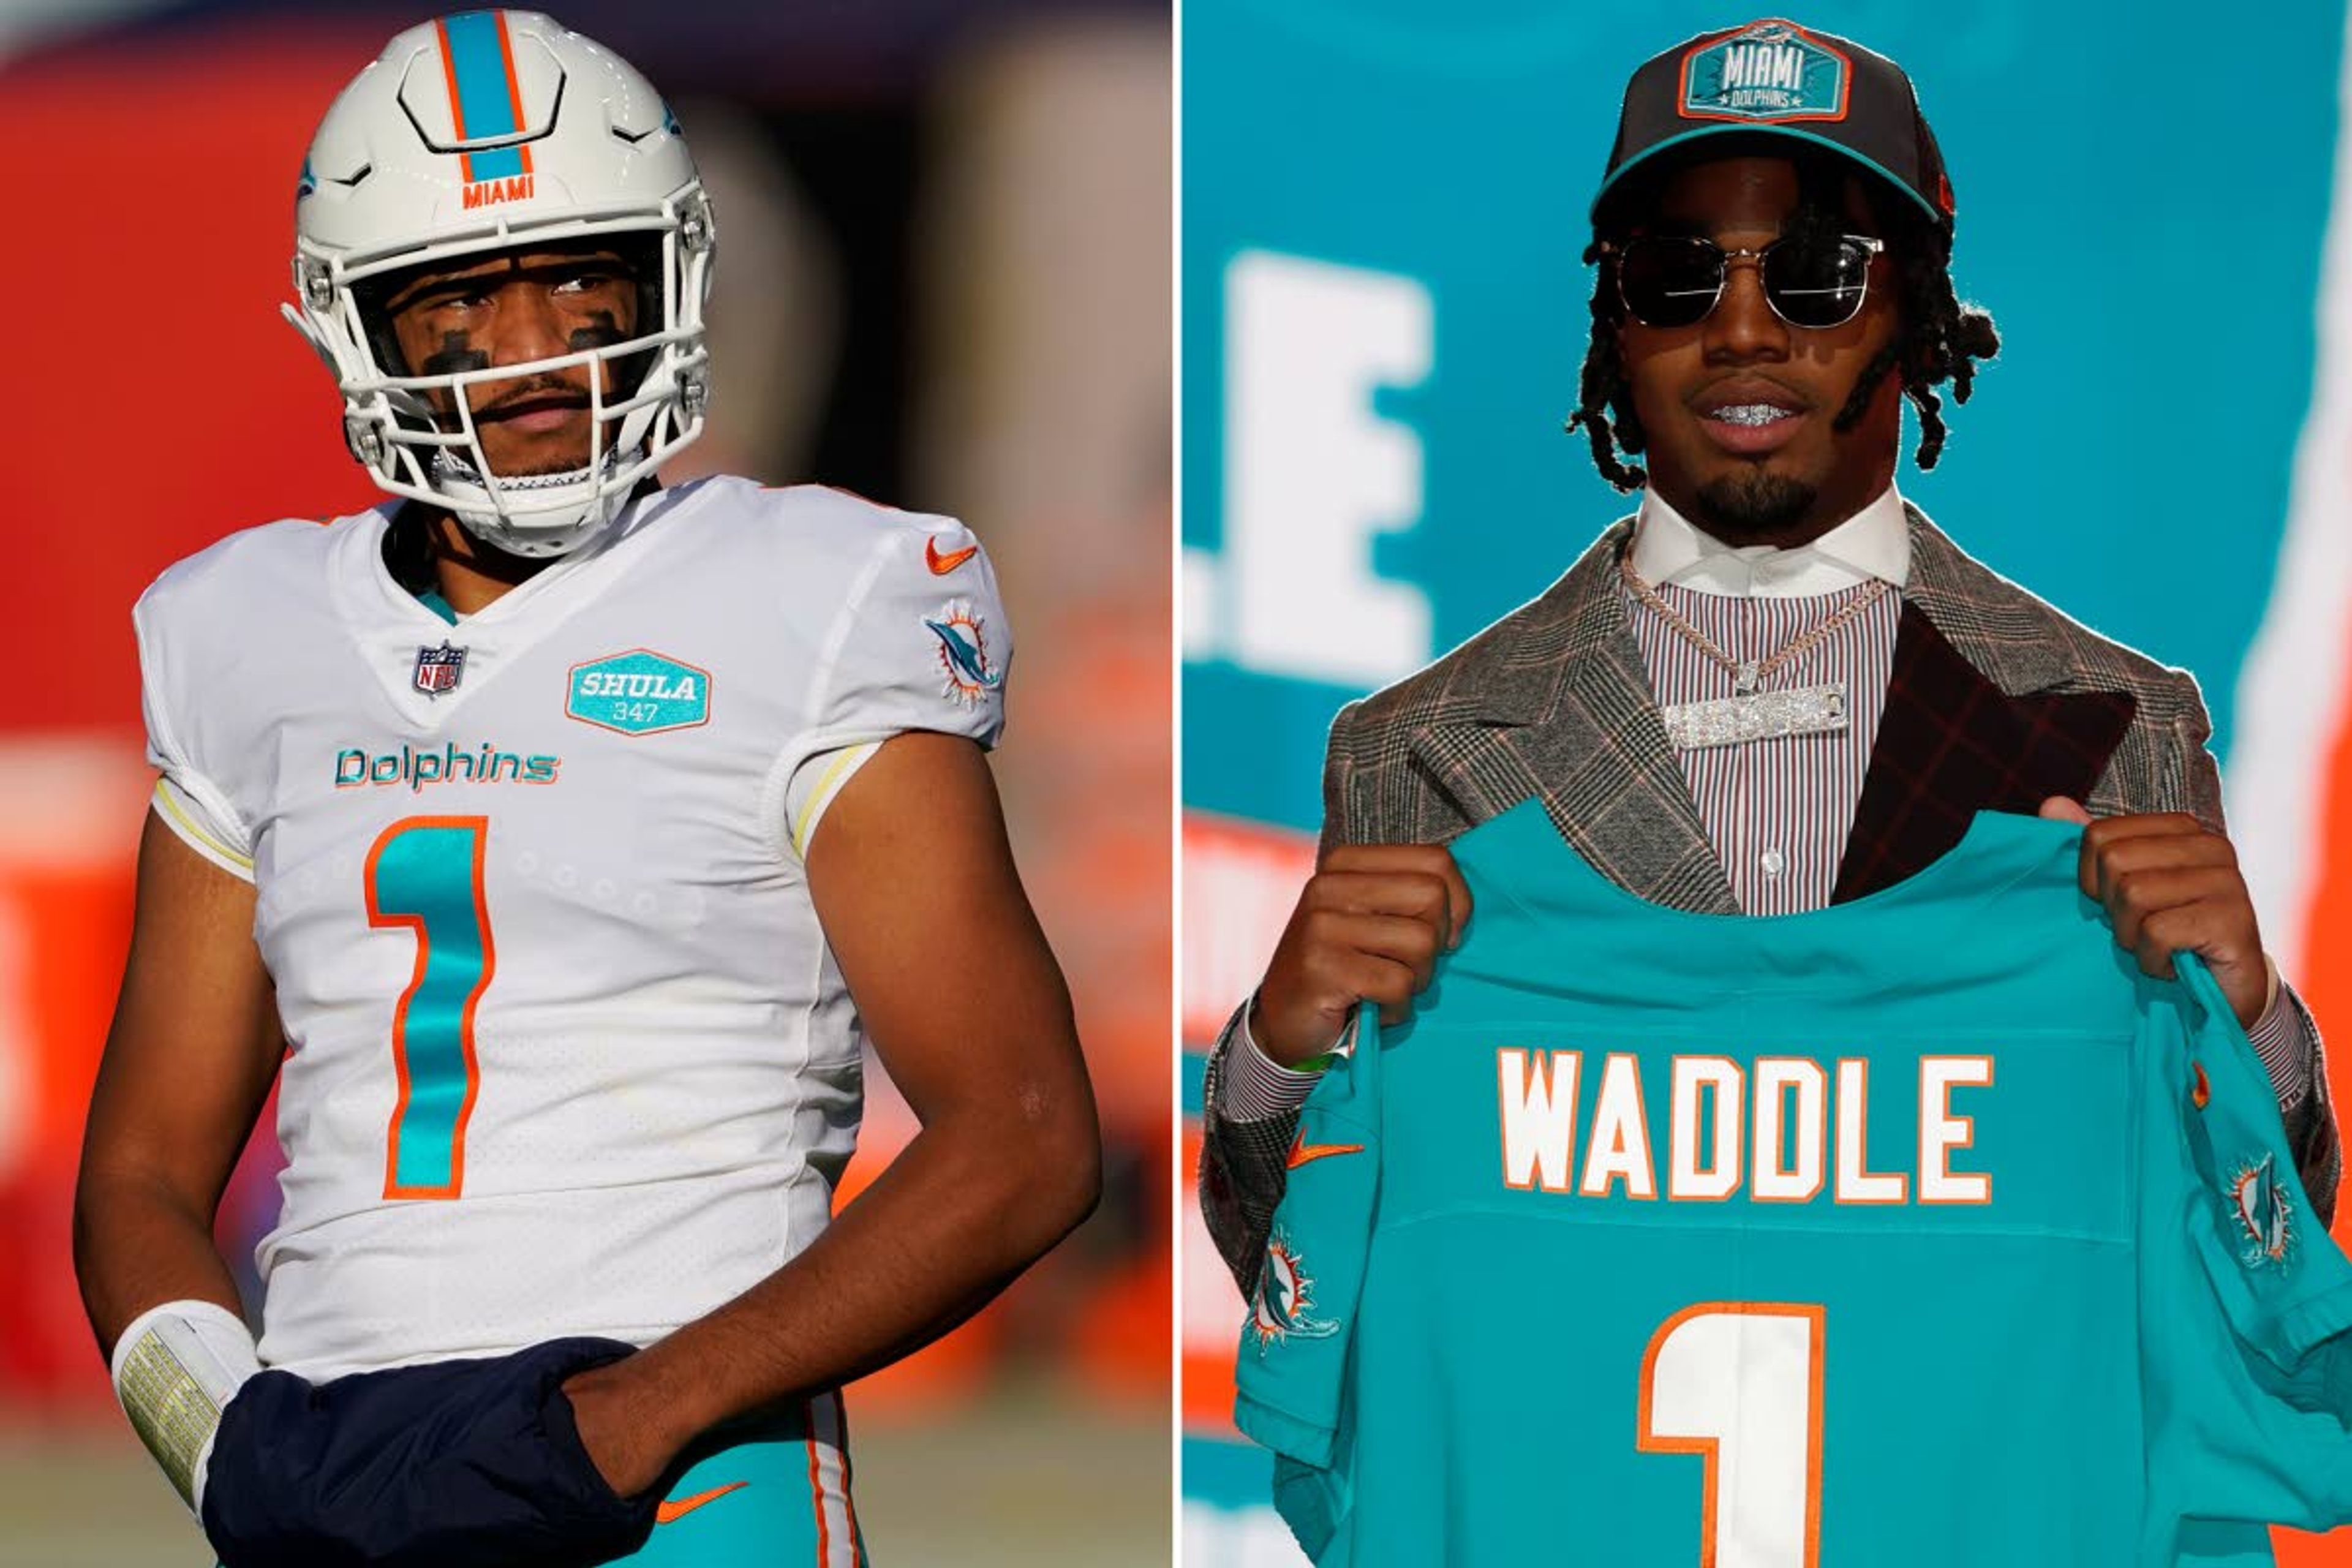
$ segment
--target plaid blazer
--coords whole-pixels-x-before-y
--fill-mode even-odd
[[[1704,913],[1739,910],[1662,722],[1643,661],[1625,618],[1616,564],[1633,531],[1631,517],[1613,523],[1553,586],[1424,669],[1341,710],[1333,723],[1325,773],[1322,843],[1442,843],[1533,796],[1570,844],[1611,880],[1650,901]],[[1978,809],[2032,812],[2051,794],[2080,798],[2095,816],[2185,810],[2218,831],[2222,826],[2220,773],[2206,744],[2211,727],[2194,679],[2098,636],[1969,556],[1916,510],[1906,508],[1912,554],[1885,707],[1832,898],[1857,898],[1920,869],[1954,846]],[[1296,1118],[1235,1123],[1217,1115],[1218,1083],[1241,1015],[1237,1009],[1209,1061],[1200,1194],[1208,1227],[1245,1295],[1255,1287],[1273,1213],[1283,1191]],[[2342,1160],[2323,1069],[2287,1127],[2303,1179],[2324,1224],[2332,1216]],[[2317,1051],[2316,1027],[2289,993],[2310,1050]]]

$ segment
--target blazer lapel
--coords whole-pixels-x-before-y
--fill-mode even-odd
[[[1542,799],[1556,826],[1577,851],[1611,880],[1650,901],[1706,912],[1737,913],[1737,904],[1658,715],[1644,663],[1626,622],[1616,574],[1618,554],[1633,530],[1629,519],[1610,527],[1559,582],[1470,660],[1449,687],[1449,697],[1410,738],[1410,745],[1462,818],[1473,826],[1531,797]]]
[[[1832,901],[1858,898],[1916,873],[1955,846],[1979,809],[2032,814],[2053,794],[2086,799],[2136,714],[2136,700],[2126,692],[2063,692],[2044,689],[2066,680],[2069,669],[2028,623],[2015,622],[1969,589],[1958,548],[1915,510],[1910,512],[1913,565],[1897,635],[1885,710]]]

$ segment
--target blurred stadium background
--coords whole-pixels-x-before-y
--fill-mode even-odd
[[[1586,213],[1632,68],[1682,38],[1773,14],[1857,39],[1907,67],[1953,170],[1959,291],[1993,310],[2006,345],[1953,426],[1942,467],[1898,481],[1963,546],[2100,629],[2199,675],[2216,721],[2234,829],[2271,946],[2333,1037],[2337,1104],[2352,1099],[2352,164],[2343,135],[2347,63],[2342,0],[2223,11],[2175,0],[1984,0],[1958,10],[1905,0],[1827,0],[1769,14],[1692,0],[1497,0],[1467,8],[1412,0],[1187,0],[1182,10],[1182,974],[1186,1176],[1197,1153],[1202,1053],[1255,982],[1311,863],[1324,729],[1340,703],[1410,671],[1544,587],[1626,503],[1593,474],[1583,438],[1562,436],[1589,331]],[[1190,1565],[1298,1563],[1267,1501],[1270,1462],[1231,1428],[1232,1359],[1244,1309],[1186,1194],[1181,1226],[1183,1559]],[[2352,1563],[2352,1533],[2281,1544],[2289,1568]]]
[[[1170,771],[1171,27],[1155,0],[835,0],[783,6],[574,0],[553,12],[636,62],[673,100],[715,196],[724,241],[710,316],[718,379],[710,432],[667,477],[719,470],[827,484],[968,520],[992,549],[1022,645],[1010,732],[997,767],[1032,896],[1072,982],[1108,1141],[1108,1194],[1097,1219],[986,1313],[923,1355],[854,1389],[860,1512],[881,1562],[1160,1563],[1170,1561]],[[331,386],[275,308],[288,295],[294,183],[311,129],[337,89],[397,30],[436,13],[427,4],[0,0],[0,186],[26,216],[0,251],[17,366],[0,399],[15,459],[0,521],[14,564],[3,599],[22,648],[40,650],[0,721],[0,1563],[122,1568],[211,1561],[111,1404],[69,1271],[68,1204],[82,1115],[127,938],[133,850],[150,776],[142,761],[129,605],[164,564],[237,527],[370,505],[375,493],[342,449]],[[225,1250],[247,1260],[276,1203],[267,1138],[241,1166],[219,1226]],[[911,1134],[911,1119],[877,1076],[854,1188]]]

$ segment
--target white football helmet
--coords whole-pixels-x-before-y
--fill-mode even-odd
[[[540,558],[574,550],[613,518],[640,479],[701,434],[709,384],[703,318],[716,243],[711,209],[676,120],[645,77],[607,49],[537,12],[480,11],[449,16],[403,32],[340,94],[319,127],[301,172],[297,198],[296,305],[282,309],[335,373],[343,396],[345,440],[383,489],[449,509],[470,532],[504,552]],[[604,235],[645,237],[635,336],[533,363],[439,374],[406,374],[369,280],[493,251]],[[614,361],[612,400],[591,369],[591,461],[570,473],[502,478],[490,471],[465,393],[468,385]],[[441,431],[427,395],[436,388],[449,393],[458,428]]]

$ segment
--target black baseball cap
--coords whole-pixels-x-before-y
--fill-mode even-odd
[[[1649,59],[1635,71],[1625,90],[1616,140],[1591,208],[1596,218],[1604,201],[1630,173],[1669,151],[1707,137],[1738,134],[1794,138],[1843,154],[1913,200],[1948,236],[1956,209],[1942,156],[1907,76],[1894,61],[1846,39],[1774,17],[1695,37]]]

